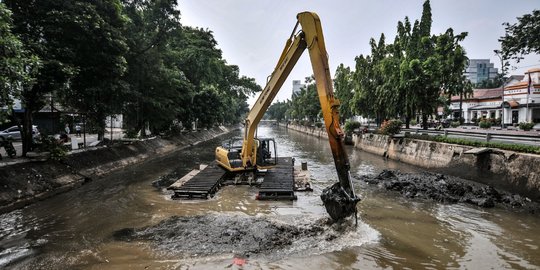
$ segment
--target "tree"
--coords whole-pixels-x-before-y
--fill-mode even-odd
[[[27,1],[5,0],[4,2],[9,9],[13,12],[13,33],[19,37],[24,46],[29,59],[32,59],[25,68],[31,74],[33,79],[21,85],[20,93],[21,103],[24,109],[22,128],[23,156],[31,149],[32,143],[32,134],[33,114],[43,107],[46,101],[45,97],[54,91],[58,91],[67,87],[69,81],[75,70],[58,59],[72,54],[64,46],[60,46],[55,39],[63,34],[62,30],[64,26],[63,13],[56,8],[60,3],[51,0],[35,1]]]
[[[186,75],[179,67],[182,57],[179,52],[184,46],[185,41],[184,32],[180,23],[180,13],[177,8],[177,3],[173,0],[150,1],[146,0],[135,0],[131,1],[124,1],[125,13],[129,20],[124,29],[124,33],[129,50],[126,57],[128,69],[123,79],[128,83],[130,95],[123,109],[125,125],[129,130],[140,131],[144,138],[147,125],[154,133],[167,129],[178,116],[187,113],[188,109],[186,105],[190,103],[194,86],[190,84]]]
[[[457,95],[460,97],[459,113],[459,119],[461,122],[462,114],[462,109],[463,97],[472,94],[472,87],[467,78],[463,75],[463,71],[466,67],[468,63],[468,58],[463,47],[459,43],[464,40],[468,33],[464,32],[455,36],[451,27],[443,34],[441,34],[436,37],[436,52],[439,58],[440,76],[442,90],[448,95],[448,103],[450,102],[452,96]]]
[[[122,15],[122,7],[119,0],[92,0],[90,1],[61,1],[54,11],[63,14],[55,18],[63,24],[61,33],[55,33],[50,35],[56,46],[62,47],[70,53],[66,55],[58,55],[58,59],[63,63],[72,67],[75,71],[70,81],[70,86],[57,93],[64,105],[86,114],[87,118],[97,127],[99,140],[103,139],[105,127],[105,119],[109,114],[120,113],[126,89],[126,85],[121,79],[126,69],[126,63],[125,56],[127,48],[122,31],[126,20]]]
[[[422,16],[420,21],[416,20],[412,26],[407,16],[397,24],[397,33],[393,44],[386,44],[384,34],[377,42],[370,38],[371,55],[356,57],[356,69],[353,76],[354,94],[352,105],[354,112],[369,117],[375,118],[378,125],[383,119],[404,117],[408,128],[411,118],[417,113],[422,113],[424,128],[427,128],[427,117],[436,112],[440,95],[466,94],[471,88],[467,87],[463,71],[468,59],[463,48],[459,43],[466,37],[467,33],[455,35],[450,27],[444,34],[431,35],[432,14],[429,1],[424,1]]]
[[[351,104],[352,98],[354,94],[353,87],[353,74],[348,66],[347,68],[341,63],[336,70],[334,78],[334,85],[335,95],[341,103],[339,113],[340,111],[340,119],[342,122],[342,124],[353,115],[352,113]]]
[[[287,113],[292,119],[303,120],[307,120],[311,122],[315,122],[319,117],[321,113],[321,107],[316,86],[315,80],[313,75],[309,77],[306,77],[305,82],[306,85],[301,89],[299,93],[294,93]]]
[[[501,37],[499,40],[502,46],[502,52],[504,52],[505,56],[515,59],[519,62],[524,56],[530,53],[540,54],[540,10],[535,10],[530,14],[526,14],[521,17],[518,17],[518,22],[513,24],[508,23],[502,23],[505,28],[505,36]]]
[[[273,119],[278,121],[279,122],[280,122],[286,119],[287,110],[290,108],[290,102],[288,101],[277,101],[269,106],[268,111],[267,109],[266,115],[269,119]]]
[[[42,64],[35,68],[35,83],[22,87],[21,98],[25,111],[23,119],[23,156],[31,147],[33,114],[43,107],[47,95],[60,97],[61,102],[77,111],[84,112],[101,127],[100,137],[103,137],[104,117],[119,107],[120,101],[118,94],[123,85],[119,79],[125,69],[125,61],[123,57],[126,47],[120,32],[124,21],[119,0],[107,1],[103,0],[81,1],[55,1],[51,0],[35,1],[23,1],[5,0],[6,5],[12,9],[15,27],[14,32],[20,36],[29,54],[38,56]]]
[[[0,42],[1,46],[0,53],[0,108],[6,108],[0,110],[0,123],[6,122],[11,114],[14,98],[20,98],[21,92],[21,86],[31,84],[33,79],[25,67],[32,66],[38,63],[38,59],[34,57],[29,59],[22,43],[17,36],[12,33],[12,26],[11,11],[2,3],[0,3]]]
[[[217,42],[210,30],[190,27],[185,27],[180,24],[180,15],[176,0],[134,0],[124,2],[125,8],[129,21],[125,29],[129,51],[127,56],[128,70],[124,78],[128,84],[131,94],[124,108],[125,122],[129,129],[144,132],[147,126],[155,133],[169,130],[176,123],[181,123],[186,127],[190,127],[192,123],[196,123],[201,127],[210,127],[216,124],[227,123],[237,123],[248,110],[247,97],[261,90],[253,78],[240,76],[238,66],[228,65],[222,57],[222,52],[217,47]]]
[[[383,75],[381,72],[381,62],[386,55],[385,35],[382,33],[377,43],[374,39],[370,39],[371,51],[371,56],[365,57],[361,55],[356,58],[356,69],[354,75],[354,83],[353,83],[355,91],[353,99],[353,109],[356,113],[375,118],[378,125],[381,123],[386,114],[386,96],[385,89],[383,86],[384,80]]]

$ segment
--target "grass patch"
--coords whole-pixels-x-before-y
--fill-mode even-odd
[[[466,139],[458,138],[451,138],[444,136],[439,135],[435,136],[423,135],[410,134],[405,136],[408,138],[424,140],[440,142],[445,143],[456,144],[475,147],[483,147],[494,148],[511,151],[527,153],[540,154],[540,147],[536,146],[525,145],[515,144],[511,144],[492,142],[485,142]]]

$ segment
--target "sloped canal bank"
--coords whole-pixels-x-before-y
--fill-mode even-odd
[[[444,204],[426,200],[414,200],[391,193],[381,192],[360,180],[355,181],[356,190],[364,199],[359,205],[359,226],[354,228],[350,222],[340,227],[326,223],[327,216],[319,198],[321,189],[337,181],[327,141],[284,130],[261,127],[258,134],[267,137],[276,137],[281,156],[296,156],[299,161],[307,161],[312,175],[313,193],[300,193],[297,202],[254,201],[256,189],[246,186],[228,186],[219,191],[215,198],[203,201],[173,201],[165,191],[152,187],[151,183],[162,176],[175,172],[180,175],[187,173],[195,164],[212,161],[215,147],[223,138],[199,144],[192,148],[118,171],[72,191],[0,216],[0,267],[23,269],[137,269],[150,268],[207,269],[236,267],[230,264],[244,262],[248,268],[277,269],[375,269],[388,267],[399,268],[465,268],[469,269],[504,268],[534,269],[540,267],[540,259],[537,255],[540,238],[540,220],[537,216],[496,207],[487,209],[465,204]],[[417,168],[359,151],[349,151],[352,175],[377,175],[384,169],[396,169],[406,173],[420,172]],[[190,237],[186,232],[198,232],[197,237]],[[246,239],[245,235],[251,235],[254,240]],[[204,223],[200,228],[190,226]],[[243,260],[235,260],[235,256],[241,256]]]

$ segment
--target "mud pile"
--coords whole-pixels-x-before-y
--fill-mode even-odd
[[[239,215],[216,214],[183,217],[175,216],[164,220],[153,226],[136,229],[128,228],[116,231],[113,236],[118,241],[146,241],[157,251],[179,256],[212,256],[222,254],[236,254],[244,256],[249,256],[258,254],[267,255],[294,249],[293,245],[309,240],[309,244],[304,244],[305,250],[333,242],[345,242],[340,237],[348,232],[357,230],[353,222],[349,221],[329,224],[326,218],[294,225],[264,218]]]
[[[359,178],[370,184],[376,184],[380,188],[399,192],[404,196],[410,198],[415,198],[428,199],[444,203],[466,203],[488,208],[493,207],[498,204],[513,208],[521,208],[533,212],[540,210],[540,205],[524,197],[506,192],[497,190],[490,186],[472,182],[459,178],[445,175],[426,172],[420,173],[402,173],[398,171],[388,170],[383,170],[379,175],[373,176],[360,176]]]

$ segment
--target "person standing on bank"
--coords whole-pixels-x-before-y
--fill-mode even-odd
[[[78,124],[76,124],[75,128],[76,132],[76,136],[79,137],[81,137],[81,126]]]
[[[68,136],[70,133],[70,131],[69,124],[66,124],[65,127],[65,131]]]

